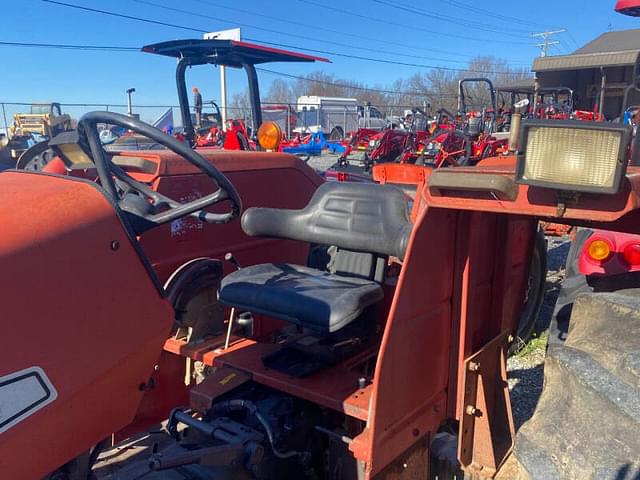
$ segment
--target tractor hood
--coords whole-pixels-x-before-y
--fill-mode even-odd
[[[110,203],[93,183],[66,177],[36,173],[6,171],[0,174],[0,289],[3,313],[0,317],[0,326],[7,341],[0,352],[0,470],[4,479],[40,478],[131,421],[142,396],[139,385],[148,381],[173,322],[173,311],[154,284],[135,246]],[[33,462],[33,451],[38,451],[38,460]]]

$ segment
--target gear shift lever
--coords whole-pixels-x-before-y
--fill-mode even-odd
[[[230,314],[224,348],[225,350],[229,347],[230,338],[233,326],[235,314],[235,307],[232,307]],[[227,262],[231,263],[236,269],[236,270],[240,270],[242,268],[240,264],[235,257],[231,252],[227,252],[224,258]]]

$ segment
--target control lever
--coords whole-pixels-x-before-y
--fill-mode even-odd
[[[232,307],[231,309],[225,341],[224,348],[225,350],[228,349],[229,343],[234,321],[235,313],[235,307]],[[224,257],[225,261],[231,263],[238,271],[242,268],[239,262],[231,252],[227,252]]]
[[[242,268],[240,264],[233,254],[231,252],[227,252],[224,257],[225,261],[226,261],[232,264],[236,269],[236,270],[240,270]]]

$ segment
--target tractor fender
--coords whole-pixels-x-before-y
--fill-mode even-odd
[[[177,268],[170,276],[164,286],[168,298],[175,310],[175,318],[178,329],[190,329],[188,337],[192,340],[221,333],[224,328],[223,321],[223,308],[217,297],[220,282],[223,276],[223,266],[220,260],[205,257],[201,257],[186,262]]]

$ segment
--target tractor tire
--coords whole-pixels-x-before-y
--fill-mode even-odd
[[[20,155],[16,163],[15,169],[34,171],[39,171],[51,161],[55,157],[55,153],[49,146],[48,141],[43,141],[34,145]]]
[[[538,317],[542,304],[544,298],[547,272],[547,246],[545,237],[542,230],[538,229],[536,235],[529,273],[527,291],[525,297],[524,307],[520,319],[514,341],[509,350],[509,354],[515,353],[523,347],[535,331],[538,324]]]
[[[544,370],[544,386],[534,414],[522,427],[517,435],[514,453],[520,470],[514,478],[527,479],[569,479],[628,480],[640,478],[640,288],[636,288],[610,293],[588,293],[578,296],[573,307],[568,335],[564,343],[549,343]]]
[[[592,235],[593,230],[586,228],[580,228],[575,231],[565,263],[565,274],[561,284],[560,292],[557,299],[549,328],[549,343],[564,342],[567,336],[572,307],[578,295],[585,293],[589,293],[594,291],[593,287],[589,284],[585,275],[580,273],[578,264],[579,254],[588,238]]]
[[[244,150],[246,151],[251,150],[251,147],[247,139],[244,135],[239,132],[236,133],[240,147],[240,150]]]
[[[336,141],[345,139],[344,138],[344,132],[342,128],[338,126],[339,127],[334,127],[331,131],[329,136],[329,140]]]

